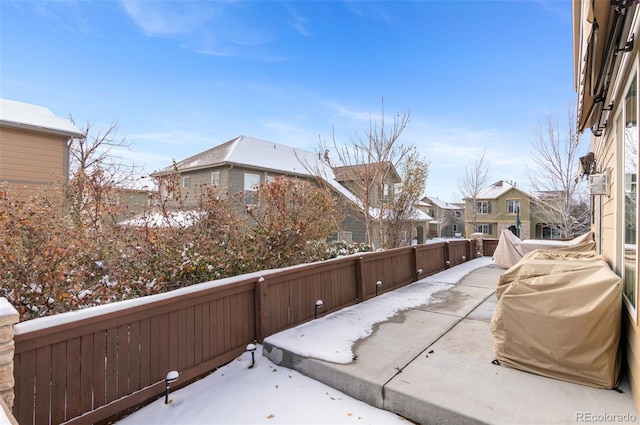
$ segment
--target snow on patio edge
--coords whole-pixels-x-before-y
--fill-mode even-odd
[[[376,324],[383,322],[402,311],[439,301],[433,298],[434,294],[451,288],[464,277],[475,269],[493,264],[491,257],[481,257],[420,280],[404,287],[384,294],[317,319],[267,337],[265,342],[305,357],[310,357],[331,362],[344,364],[351,363],[353,356],[352,346],[359,340],[370,336]]]

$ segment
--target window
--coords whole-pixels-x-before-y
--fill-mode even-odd
[[[476,210],[478,214],[491,214],[491,202],[489,201],[477,201],[476,204]]]
[[[190,185],[190,176],[183,176],[182,179],[182,187],[184,188],[188,188]]]
[[[492,234],[492,225],[490,224],[480,224],[476,226],[476,232],[482,233],[486,235],[488,235]]]
[[[219,171],[215,171],[211,173],[211,184],[215,186],[219,186],[220,184],[220,173]]]
[[[620,239],[623,245],[621,250],[622,256],[622,276],[624,284],[623,291],[625,297],[631,308],[637,311],[637,269],[638,265],[637,256],[637,225],[638,219],[637,212],[638,190],[637,185],[638,163],[638,146],[637,77],[634,77],[626,92],[624,107],[624,127],[622,131],[623,145],[623,160],[624,184],[622,190],[622,234]]]
[[[383,197],[384,199],[388,199],[390,191],[390,187],[389,184],[383,184]]]
[[[455,211],[455,217],[457,218],[461,218],[461,212],[459,211]]]
[[[520,201],[518,200],[507,200],[507,213],[510,214],[516,214],[520,209]]]
[[[266,176],[265,178],[265,182],[268,183],[275,181],[278,178],[275,176]]]
[[[244,201],[246,205],[256,205],[258,200],[257,199],[257,191],[260,184],[260,174],[244,173]]]
[[[431,209],[428,211],[428,215],[435,219],[437,218],[436,215],[435,210]]]
[[[557,228],[548,226],[543,226],[542,229],[542,238],[545,239],[560,239],[561,233],[560,235],[560,231]]]

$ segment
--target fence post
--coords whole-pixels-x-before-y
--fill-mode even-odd
[[[13,372],[14,366],[13,362],[14,358],[15,348],[13,337],[14,336],[13,327],[19,320],[19,314],[15,308],[11,305],[7,299],[2,297],[0,300],[0,396],[4,401],[7,406],[12,409],[14,400],[14,377]]]
[[[413,246],[412,248],[411,257],[411,265],[412,269],[413,279],[414,282],[418,280],[418,270],[417,251],[417,247]]]
[[[450,245],[449,241],[446,241],[444,247],[444,255],[445,265],[444,263],[445,269],[447,269],[451,267],[450,260]]]
[[[472,236],[473,240],[474,238],[476,243],[475,249],[476,253],[475,252],[475,257],[482,257],[484,254],[483,233],[474,233]]]
[[[357,298],[357,302],[361,302],[364,301],[364,293],[363,274],[363,270],[362,257],[358,257],[356,260],[355,265],[356,290]]]
[[[268,295],[267,288],[267,281],[261,276],[257,281],[256,285],[255,300],[256,310],[255,314],[256,326],[256,338],[258,342],[262,343],[263,339],[266,337],[269,330],[269,315],[267,311],[267,299]]]

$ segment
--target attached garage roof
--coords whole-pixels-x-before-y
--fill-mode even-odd
[[[9,127],[60,135],[71,137],[83,137],[84,135],[71,121],[71,120],[55,116],[48,108],[36,105],[5,99],[0,99],[0,125]]]

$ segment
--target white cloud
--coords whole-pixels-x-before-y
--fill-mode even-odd
[[[152,36],[173,36],[192,32],[199,28],[214,15],[212,7],[215,3],[207,2],[203,3],[195,2],[169,2],[157,1],[149,2],[122,0],[121,4],[126,14],[133,22],[138,27],[147,35]]]

